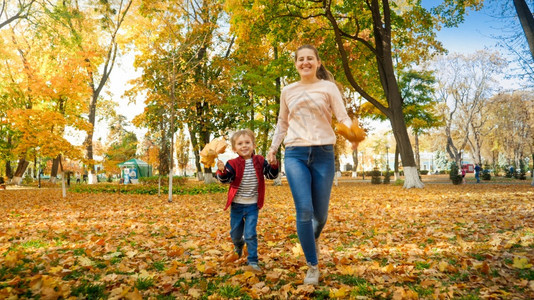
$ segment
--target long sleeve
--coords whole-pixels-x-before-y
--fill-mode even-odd
[[[335,88],[331,88],[331,92],[329,93],[331,96],[331,105],[332,109],[337,121],[344,124],[345,125],[350,128],[352,124],[352,122],[350,118],[347,113],[344,102],[343,101],[342,95],[336,85]]]
[[[216,173],[216,178],[222,183],[232,183],[235,178],[235,172],[234,170],[228,162],[225,165],[224,171],[217,170]]]
[[[286,146],[311,146],[335,144],[336,137],[332,127],[332,116],[334,115],[338,121],[350,127],[352,123],[346,111],[342,96],[336,84],[332,82],[324,80],[319,81],[311,84],[305,84],[298,82],[288,85],[282,90],[280,102],[280,110],[276,127],[271,146],[268,151],[277,151],[283,141]]]
[[[284,89],[281,94],[279,114],[275,131],[273,137],[271,146],[268,151],[272,151],[276,152],[280,146],[285,137],[287,133],[288,125],[288,119],[289,111],[285,99],[285,94]]]

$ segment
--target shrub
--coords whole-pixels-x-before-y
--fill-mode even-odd
[[[149,177],[143,177],[139,178],[139,183],[143,184],[144,185],[156,185],[157,187],[160,177],[158,176],[153,176]],[[173,176],[173,186],[176,185],[184,185],[186,182],[187,178],[178,176]],[[162,185],[169,182],[168,176],[161,176],[161,181]]]
[[[488,164],[487,163],[484,167],[484,169],[482,171],[482,179],[487,181],[491,180],[491,175],[490,168]]]
[[[388,167],[387,169],[384,176],[383,183],[385,184],[389,184],[390,182],[391,173]]]
[[[381,184],[382,182],[382,181],[381,177],[380,172],[376,166],[371,173],[372,178],[371,181],[372,184]]]
[[[158,195],[158,185],[140,185],[130,184],[126,185],[118,184],[105,184],[83,185],[77,185],[70,189],[71,191],[79,193],[112,193],[133,194]],[[192,186],[185,186],[173,185],[173,194],[180,195],[191,195],[213,193],[218,193],[227,192],[228,187],[224,185],[215,183],[215,184]],[[162,185],[160,192],[165,194],[168,193],[168,185]]]
[[[420,170],[420,174],[423,175],[428,175],[429,171],[430,170]]]

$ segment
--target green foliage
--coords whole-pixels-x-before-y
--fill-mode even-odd
[[[102,183],[103,184],[91,185],[77,185],[71,188],[71,192],[82,193],[112,193],[133,194],[158,195],[158,186],[148,185],[136,185],[130,184],[126,185]],[[215,183],[215,184],[192,186],[173,186],[173,194],[178,195],[192,195],[214,193],[220,193],[227,192],[228,187]],[[168,193],[168,185],[162,185],[160,193]]]
[[[419,134],[431,128],[441,125],[441,120],[436,109],[437,102],[433,96],[434,90],[433,86],[436,81],[431,71],[423,71],[408,70],[399,72],[399,87],[403,101],[403,111],[405,120],[407,126],[412,128],[415,133]]]

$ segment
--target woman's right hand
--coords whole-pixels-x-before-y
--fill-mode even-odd
[[[276,162],[276,151],[270,150],[272,151],[269,151],[266,157],[267,160],[269,164],[272,164]]]

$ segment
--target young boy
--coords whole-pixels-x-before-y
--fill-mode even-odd
[[[257,245],[257,236],[256,229],[258,217],[258,212],[262,207],[264,202],[265,188],[264,176],[269,179],[273,179],[277,177],[279,170],[277,161],[270,164],[265,160],[263,156],[254,154],[255,146],[255,137],[253,132],[248,129],[235,132],[230,139],[232,148],[240,157],[229,160],[225,166],[221,160],[217,162],[218,169],[216,173],[217,179],[223,183],[230,183],[225,211],[231,205],[231,229],[230,234],[234,246],[234,250],[240,258],[242,256],[244,243],[246,243],[248,251],[248,265],[255,271],[262,271],[258,264]]]

